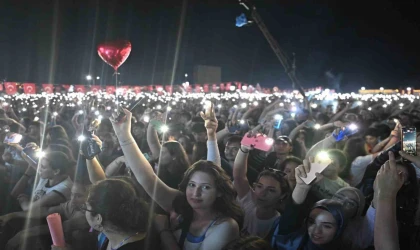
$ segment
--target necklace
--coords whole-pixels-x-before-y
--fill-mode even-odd
[[[121,247],[124,243],[132,237],[138,235],[138,232],[134,233],[136,234],[131,235],[123,240],[123,242],[122,240],[116,248],[111,247],[113,246],[111,245],[110,244],[111,250],[116,250]]]

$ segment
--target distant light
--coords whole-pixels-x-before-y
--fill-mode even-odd
[[[97,109],[94,113],[97,117],[100,113]]]
[[[383,91],[385,89],[382,87],[380,87],[380,90]]]
[[[78,112],[79,114],[83,114],[85,112],[83,110],[79,110]]]
[[[101,116],[100,114],[97,118],[98,120],[102,120],[103,118],[102,114]]]
[[[411,87],[407,87],[407,91],[411,91]]]
[[[254,101],[253,104],[254,106],[258,106],[258,102],[256,101]]]
[[[237,88],[235,86],[230,86],[230,91],[233,91]]]
[[[186,72],[185,77],[188,77],[188,74]]]
[[[240,124],[245,124],[245,121],[244,120],[240,120]]]
[[[57,112],[53,112],[53,116],[57,116],[59,114]]]
[[[86,80],[90,81],[91,79],[92,81],[92,76],[91,75],[87,75],[86,78]]]
[[[321,126],[320,124],[315,124],[314,127],[317,131]]]
[[[34,119],[34,121],[39,121],[39,117],[35,116]]]
[[[363,102],[362,101],[358,101],[357,104],[359,106],[363,105]]]
[[[370,111],[373,109],[370,107],[367,109]]]
[[[314,104],[311,105],[311,107],[315,109],[315,107],[316,109],[318,105],[314,103]]]
[[[78,135],[78,141],[84,141],[86,139],[84,135],[80,135],[79,137]]]
[[[221,106],[223,105],[219,104],[217,106],[219,109],[223,107]]]
[[[101,78],[98,76],[95,78],[98,80]]]
[[[150,121],[150,117],[148,116],[144,116],[143,119],[144,122],[148,123]]]
[[[361,87],[361,90],[365,90],[365,87]]]
[[[247,104],[246,103],[242,103],[241,106],[242,108],[246,108],[247,106]]]

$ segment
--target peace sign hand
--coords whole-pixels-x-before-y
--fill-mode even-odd
[[[209,135],[211,134],[215,134],[217,130],[218,123],[217,119],[215,115],[214,108],[214,104],[210,102],[208,104],[207,102],[205,113],[201,112],[200,111],[200,116],[201,116],[205,123],[205,126],[207,130],[207,134]]]

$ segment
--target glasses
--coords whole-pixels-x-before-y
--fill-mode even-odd
[[[344,207],[351,208],[351,209],[356,208],[358,209],[358,203],[342,195],[338,194],[334,194],[332,198],[333,199],[338,201],[338,202],[342,203]]]
[[[79,206],[79,209],[85,212],[88,212],[86,211],[93,213],[95,213],[95,211],[87,209],[87,205],[85,204],[83,204]]]

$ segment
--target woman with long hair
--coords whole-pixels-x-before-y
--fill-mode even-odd
[[[176,189],[181,181],[186,170],[190,165],[189,159],[184,149],[180,143],[175,141],[168,141],[162,144],[160,143],[159,138],[157,132],[155,128],[152,124],[157,123],[164,118],[159,116],[151,121],[149,124],[147,132],[147,142],[152,153],[153,160],[152,163],[155,163],[154,169],[160,179],[166,184],[170,187]]]
[[[71,144],[68,136],[65,130],[62,126],[58,125],[54,125],[56,126],[49,127],[47,130],[46,136],[47,140],[46,143],[49,144],[59,144],[64,145],[70,148],[71,148]]]
[[[131,127],[131,112],[123,110],[127,118],[122,121],[115,121],[115,115],[112,123],[119,140],[128,164],[137,180],[151,197],[167,212],[171,214],[175,213],[179,214],[180,227],[170,228],[168,220],[163,219],[156,225],[161,239],[162,249],[183,249],[192,250],[198,249],[207,250],[220,249],[239,236],[239,226],[241,219],[241,210],[235,201],[235,193],[232,183],[229,178],[220,167],[220,156],[218,151],[216,137],[217,121],[214,114],[213,104],[201,115],[205,122],[208,135],[209,158],[214,158],[216,163],[205,161],[199,161],[189,168],[186,172],[178,190],[168,187],[155,173],[149,163],[139,149],[130,133]]]

